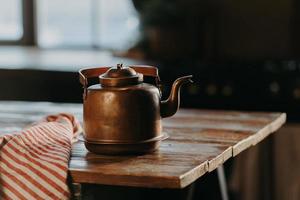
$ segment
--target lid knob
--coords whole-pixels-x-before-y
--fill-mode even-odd
[[[143,75],[138,73],[133,69],[129,67],[123,67],[123,64],[117,64],[117,66],[116,67],[112,67],[109,69],[103,74],[99,76],[101,86],[109,86],[111,87],[114,86],[121,86],[138,84],[142,82],[143,82]]]
[[[121,63],[122,64],[117,64],[117,69],[122,69],[123,68],[123,64]]]

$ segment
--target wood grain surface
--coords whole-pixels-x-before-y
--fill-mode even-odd
[[[167,140],[163,141],[158,151],[144,155],[120,156],[110,156],[98,155],[88,152],[81,141],[74,144],[69,166],[70,175],[73,181],[79,183],[89,183],[111,185],[132,186],[158,188],[182,188],[187,186],[206,173],[215,169],[227,160],[259,142],[278,129],[285,123],[286,117],[285,113],[242,112],[228,111],[194,110],[196,109],[180,109],[178,113],[174,116],[163,120],[163,128],[170,136]],[[62,112],[68,112],[76,115],[82,121],[82,104],[61,104],[34,102],[0,102],[0,134],[5,134],[20,130],[31,123],[41,119],[44,115]]]

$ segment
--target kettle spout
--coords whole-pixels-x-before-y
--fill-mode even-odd
[[[183,84],[188,83],[192,83],[193,81],[191,80],[192,76],[193,75],[188,75],[190,76],[179,77],[181,78],[176,79],[172,86],[172,88],[169,96],[167,100],[161,101],[160,114],[162,118],[169,117],[175,114],[177,111],[180,105],[180,89],[182,85]]]

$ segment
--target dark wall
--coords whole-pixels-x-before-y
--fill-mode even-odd
[[[178,0],[172,1],[152,0],[134,1],[141,15],[146,45],[143,47],[149,56],[163,60],[176,60],[180,58],[206,60],[212,61],[227,60],[252,60],[275,59],[283,59],[300,58],[299,45],[300,47],[299,30],[300,6],[297,0],[246,0],[242,1],[236,0],[215,0],[211,1],[207,0],[203,1],[195,0]]]
[[[66,102],[81,102],[82,96],[82,90],[78,80],[78,73],[66,72],[43,71],[33,70],[6,70],[0,69],[0,100],[16,100],[39,101]]]

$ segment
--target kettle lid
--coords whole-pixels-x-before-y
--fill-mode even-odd
[[[123,67],[123,65],[121,64],[117,64],[117,67],[112,67],[109,69],[103,74],[99,76],[99,80],[101,85],[104,86],[119,86],[132,85],[137,84],[143,82],[143,75],[139,73],[138,73],[133,69],[129,67]]]

